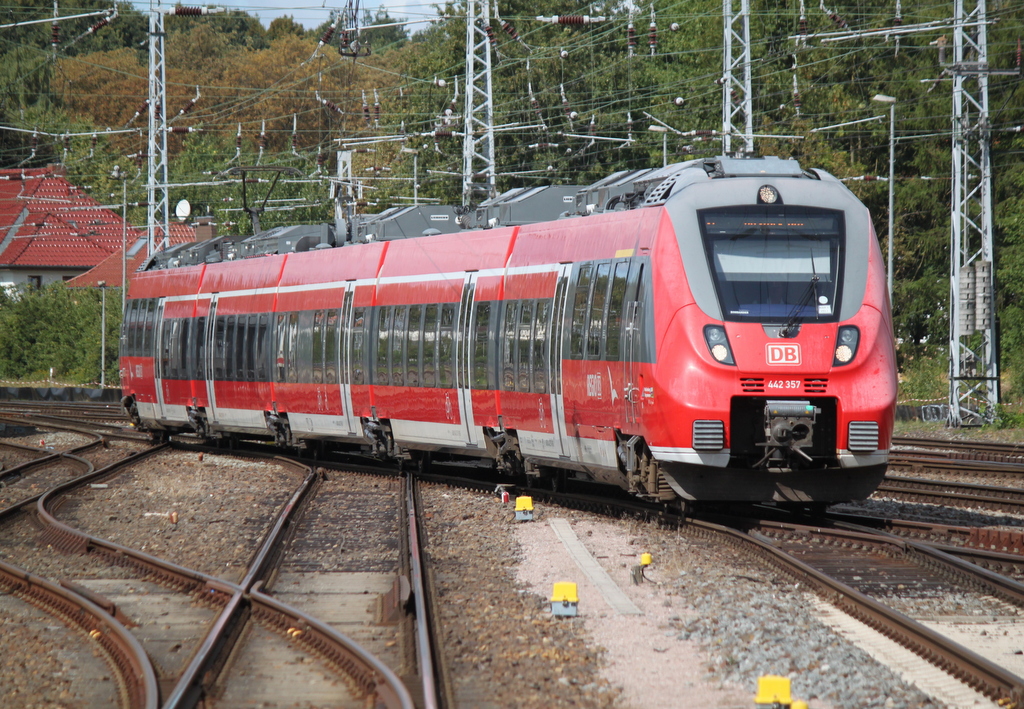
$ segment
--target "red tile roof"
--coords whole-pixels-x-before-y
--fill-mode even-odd
[[[102,281],[109,287],[120,287],[122,283],[122,252],[120,246],[116,251],[90,270],[67,281],[68,287],[96,287]],[[190,225],[171,222],[170,227],[171,235],[169,240],[171,245],[194,241],[194,230]],[[134,256],[129,255],[127,263],[124,267],[129,280],[146,259],[146,249],[143,245]],[[131,252],[133,244],[129,242],[128,251]]]
[[[92,268],[121,248],[123,221],[118,213],[104,207],[66,179],[59,168],[0,169],[0,268],[62,268],[71,270]],[[142,232],[135,227],[128,226],[128,239],[131,244]]]

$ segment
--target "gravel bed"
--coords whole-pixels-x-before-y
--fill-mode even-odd
[[[525,709],[569,706],[593,708],[625,707],[618,700],[618,690],[599,676],[602,652],[588,638],[581,622],[562,622],[549,616],[550,602],[515,583],[513,563],[519,551],[512,534],[508,509],[494,503],[493,498],[427,484],[422,489],[427,549],[434,571],[439,596],[442,643],[450,666],[457,706],[484,709],[502,707]]]
[[[29,572],[56,582],[62,579],[105,578],[120,578],[125,579],[138,578],[138,573],[131,568],[108,564],[96,555],[65,554],[51,548],[39,545],[40,530],[23,514],[0,527],[0,558]]]
[[[750,707],[759,675],[778,674],[792,677],[794,697],[810,701],[812,708],[933,707],[940,706],[817,621],[809,594],[733,550],[652,525],[565,510],[539,510],[533,522],[516,525],[510,509],[478,494],[428,486],[423,494],[428,520],[429,551],[441,589],[444,644],[450,657],[462,707],[678,707],[682,691],[689,706]],[[622,622],[598,613],[571,619],[554,619],[549,612],[553,562],[544,557],[556,543],[530,541],[530,535],[548,535],[548,516],[569,517],[579,538],[644,610],[647,629],[642,634],[636,621]],[[644,550],[653,554],[656,561],[647,574],[655,583],[634,587],[629,582],[629,568]],[[652,670],[663,657],[674,658],[662,674]],[[486,705],[472,693],[486,687]]]
[[[0,432],[0,441],[17,445],[38,447],[47,451],[66,451],[93,441],[94,437],[71,431],[61,431],[42,429],[31,427],[9,427],[7,433]],[[1,455],[6,455],[4,451]]]
[[[286,572],[321,572],[325,573],[358,571],[376,573],[397,573],[399,566],[399,521],[401,480],[397,478],[329,471],[299,522],[282,568]]]
[[[25,473],[23,477],[6,481],[4,485],[0,487],[0,509],[8,507],[47,490],[59,484],[79,476],[84,472],[81,466],[70,462],[62,461],[54,461],[53,463],[42,468]]]
[[[0,656],[0,705],[7,707],[46,708],[117,706],[119,702],[118,687],[110,667],[98,649],[98,645],[81,632],[69,628],[60,621],[25,602],[0,592],[0,637],[2,641]]]
[[[292,495],[301,478],[273,463],[183,452],[169,452],[143,461],[106,482],[107,488],[89,488],[70,496],[60,508],[59,516],[62,521],[89,534],[152,554],[185,567],[235,582],[241,580],[247,564],[274,520],[278,510]],[[172,523],[172,512],[177,514],[177,523]]]
[[[942,525],[976,527],[986,527],[1019,531],[1024,525],[1024,516],[987,510],[950,507],[920,503],[910,503],[883,497],[873,497],[864,501],[853,503],[844,503],[831,506],[830,511],[847,514],[858,514],[881,518],[896,519]],[[949,543],[956,543],[955,538]]]

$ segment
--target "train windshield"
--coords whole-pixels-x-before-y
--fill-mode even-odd
[[[844,246],[844,221],[842,212],[815,208],[765,205],[702,210],[698,214],[711,271],[725,321],[765,322],[834,321],[838,316],[838,303]]]

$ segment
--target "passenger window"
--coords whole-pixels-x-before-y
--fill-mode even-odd
[[[420,382],[421,339],[423,307],[419,305],[414,305],[409,308],[408,326],[406,342],[407,366],[405,385],[413,387],[419,386]]]
[[[362,385],[366,384],[365,339],[365,308],[353,308],[351,332],[351,385]]]
[[[238,324],[234,330],[234,374],[232,378],[236,381],[246,381],[246,347],[248,343],[246,339],[249,333],[249,320],[248,316],[239,316]]]
[[[197,355],[195,359],[195,378],[198,380],[206,380],[207,335],[206,330],[207,316],[201,316],[196,319],[196,325],[195,338]]]
[[[615,265],[614,273],[611,284],[611,291],[608,306],[608,311],[605,358],[610,361],[620,361],[621,355],[622,316],[629,265],[629,261],[621,261]]]
[[[529,392],[531,379],[530,372],[532,335],[535,301],[522,301],[518,330],[518,354],[517,358],[518,374],[517,390],[523,392]]]
[[[324,379],[324,364],[323,360],[325,315],[324,311],[315,311],[313,320],[312,343],[312,379],[313,383],[323,383]]]
[[[225,339],[226,323],[224,317],[217,317],[215,323],[214,346],[214,379],[220,381],[225,380]]]
[[[586,336],[587,314],[593,265],[589,264],[580,265],[575,291],[571,326],[570,349],[570,359],[583,359]]]
[[[328,384],[335,384],[339,381],[337,377],[338,363],[339,341],[340,333],[338,328],[340,315],[338,310],[329,310],[326,315],[327,321],[325,333],[325,349],[324,360],[325,382]]]
[[[276,329],[275,334],[277,343],[275,365],[277,382],[284,382],[286,379],[286,354],[287,330],[286,315],[282,313],[277,315],[276,320]]]
[[[289,312],[288,317],[288,347],[286,356],[288,381],[296,384],[299,380],[299,316],[298,312]]]
[[[223,351],[223,380],[234,380],[234,355],[235,323],[236,317],[232,315],[224,317],[225,325],[225,329]]]
[[[256,363],[256,380],[262,382],[267,381],[267,350],[266,346],[269,316],[266,314],[259,314],[258,325],[256,351],[255,357]]]
[[[169,378],[170,370],[170,363],[169,359],[171,342],[172,320],[163,320],[160,342],[161,351],[160,356],[160,368],[161,378]]]
[[[402,386],[404,382],[404,350],[408,310],[408,306],[400,306],[394,308],[394,317],[392,340],[391,372],[392,376],[391,385],[396,386]]]
[[[453,386],[452,368],[453,362],[453,331],[456,308],[456,303],[446,303],[441,306],[441,313],[438,344],[438,378],[440,387],[449,388]]]
[[[515,376],[516,328],[518,308],[518,301],[505,301],[504,305],[505,313],[502,340],[503,344],[502,367],[502,389],[506,391],[515,391]]]
[[[136,351],[135,340],[137,335],[136,326],[136,320],[138,312],[139,301],[129,301],[122,325],[121,338],[121,350],[124,356],[136,356]]]
[[[488,372],[489,359],[488,354],[490,334],[490,324],[491,302],[477,302],[476,307],[476,323],[473,350],[472,388],[483,390],[490,388]]]
[[[548,334],[550,327],[550,301],[543,299],[537,302],[534,326],[532,360],[533,358],[533,392],[538,393],[547,393],[547,345],[549,338]]]
[[[598,265],[594,281],[593,294],[591,300],[589,319],[588,340],[586,358],[592,360],[600,360],[602,355],[601,350],[604,333],[605,311],[611,264],[607,262]]]
[[[374,385],[386,385],[390,383],[388,358],[390,351],[389,346],[390,342],[391,318],[392,311],[391,307],[380,307],[378,313],[378,335],[377,342],[376,375]]]
[[[437,349],[438,305],[425,305],[424,312],[422,363],[422,386],[427,387],[436,387],[435,364]]]
[[[146,356],[154,356],[154,349],[153,338],[158,307],[156,299],[151,299],[147,301],[149,307],[146,312],[145,331],[143,346],[143,354]]]

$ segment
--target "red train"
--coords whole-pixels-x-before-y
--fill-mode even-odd
[[[164,431],[193,430],[210,437],[272,438],[285,446],[359,447],[379,455],[425,462],[442,456],[488,459],[502,472],[546,478],[583,477],[614,484],[648,499],[826,502],[865,498],[885,475],[897,384],[891,317],[881,256],[868,211],[844,185],[823,171],[803,170],[793,160],[716,158],[615,176],[578,192],[575,211],[557,220],[332,247],[333,233],[323,224],[320,249],[257,255],[240,236],[191,246],[132,277],[122,339],[121,371],[125,407],[140,426]]]

